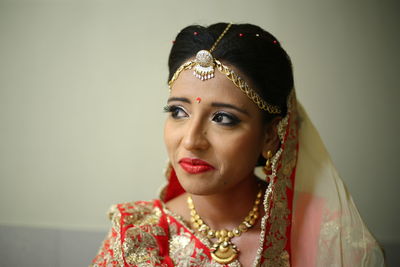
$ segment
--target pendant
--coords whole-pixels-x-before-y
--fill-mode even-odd
[[[198,78],[203,81],[210,79],[214,77],[214,61],[213,57],[209,51],[206,50],[202,50],[197,53],[195,61],[196,63],[193,74]]]
[[[211,255],[213,259],[217,262],[221,264],[228,264],[232,262],[238,257],[238,253],[239,253],[235,245],[234,245],[230,242],[224,242],[217,244],[215,244],[213,250],[211,251]]]

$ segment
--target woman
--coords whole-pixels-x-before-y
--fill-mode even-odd
[[[170,162],[167,173],[168,183],[158,200],[127,203],[114,206],[110,213],[113,227],[93,262],[93,266],[377,266],[384,266],[383,255],[378,245],[363,223],[351,199],[336,172],[318,135],[301,106],[297,103],[294,91],[292,69],[290,59],[275,37],[258,27],[250,24],[233,25],[219,22],[208,27],[190,26],[183,29],[176,38],[169,57],[169,81],[170,93],[165,110],[170,115],[166,118],[164,137]],[[254,175],[254,166],[263,166],[264,174],[261,179]]]

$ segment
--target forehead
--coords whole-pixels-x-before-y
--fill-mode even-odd
[[[250,100],[238,87],[223,74],[216,69],[215,72],[215,77],[205,81],[203,81],[194,76],[191,70],[182,71],[177,79],[172,86],[171,93],[171,97],[186,97],[190,100],[194,99],[197,97],[201,97],[202,101],[218,102],[222,102],[236,105],[237,106],[251,110],[258,111],[258,108],[255,103]]]

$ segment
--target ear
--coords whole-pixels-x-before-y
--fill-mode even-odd
[[[274,155],[279,148],[280,146],[280,142],[278,134],[278,125],[279,121],[283,118],[279,117],[275,117],[269,124],[265,126],[265,139],[263,147],[262,154],[266,159],[267,157],[267,151],[271,151],[273,155]]]

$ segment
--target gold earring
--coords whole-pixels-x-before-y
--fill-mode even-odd
[[[268,150],[265,156],[266,160],[265,166],[264,166],[263,170],[265,174],[270,174],[271,170],[271,166],[272,164],[271,160],[272,156],[272,151],[270,150]]]

